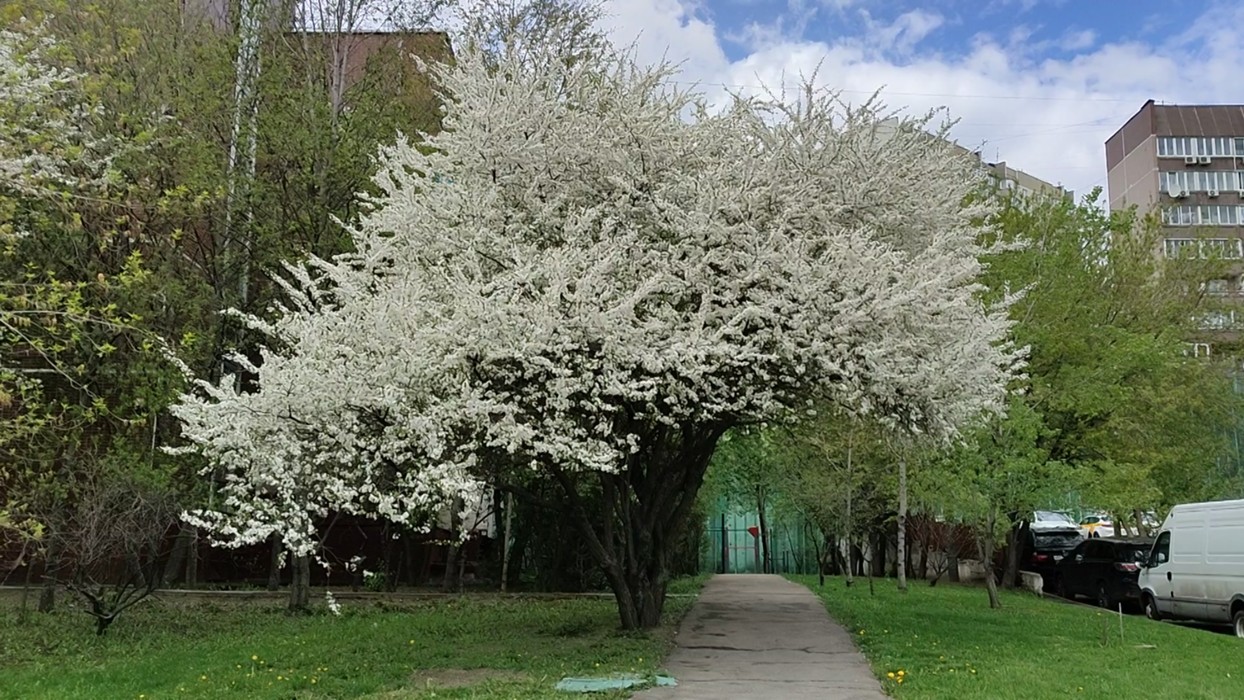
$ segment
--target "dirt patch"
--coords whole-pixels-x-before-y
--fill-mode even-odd
[[[516,671],[482,668],[480,669],[422,669],[413,673],[410,678],[410,685],[420,688],[459,688],[478,684],[491,680],[522,680],[528,678],[527,674]]]

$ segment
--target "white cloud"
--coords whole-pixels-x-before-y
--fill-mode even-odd
[[[921,10],[912,10],[897,17],[893,22],[888,24],[876,22],[865,12],[867,32],[866,40],[869,45],[880,51],[891,51],[901,54],[907,54],[919,43],[935,30],[944,24],[944,18],[939,14]]]
[[[1065,51],[1080,51],[1091,47],[1096,41],[1096,33],[1091,30],[1067,31],[1059,41],[1059,47]]]
[[[802,75],[817,74],[818,84],[841,90],[846,99],[862,100],[879,88],[890,107],[908,107],[913,113],[944,105],[960,122],[952,133],[963,145],[981,147],[986,159],[1007,161],[1010,165],[1084,193],[1105,182],[1104,141],[1149,99],[1179,103],[1244,102],[1244,52],[1240,52],[1237,28],[1244,25],[1244,6],[1229,2],[1207,8],[1180,30],[1168,25],[1163,43],[1100,43],[1092,32],[1066,35],[1058,42],[1074,56],[1066,58],[1038,58],[1047,45],[1032,43],[1028,32],[1020,28],[1006,37],[977,36],[962,55],[923,53],[919,42],[941,26],[941,17],[930,12],[908,13],[889,25],[873,25],[878,36],[890,37],[890,50],[876,50],[867,34],[827,42],[807,41],[775,21],[768,32],[753,31],[747,56],[731,62],[722,49],[720,35],[707,14],[675,0],[611,0],[615,38],[626,41],[643,31],[639,52],[644,59],[658,59],[664,51],[684,62],[687,81],[745,86],[792,84]],[[822,0],[838,7],[862,3]],[[1025,0],[1008,0],[1014,6],[1025,7]]]

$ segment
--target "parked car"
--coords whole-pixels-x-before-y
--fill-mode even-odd
[[[1165,520],[1139,576],[1142,600],[1146,614],[1152,619],[1170,618],[1232,624],[1237,636],[1244,638],[1244,500],[1176,505]]]
[[[1056,578],[1057,565],[1070,552],[1085,539],[1072,520],[1069,525],[1058,527],[1049,526],[1038,528],[1034,524],[1028,531],[1028,536],[1021,545],[1018,560],[1020,569],[1037,573],[1042,576],[1044,588],[1052,589]]]
[[[1080,596],[1090,597],[1101,607],[1112,609],[1117,603],[1140,604],[1140,592],[1138,578],[1142,563],[1146,561],[1154,540],[1150,538],[1117,538],[1101,536],[1085,540],[1068,553],[1056,566],[1054,589],[1060,597],[1074,599]]]
[[[1089,538],[1100,537],[1114,537],[1116,533],[1113,522],[1109,515],[1103,513],[1089,514],[1080,520],[1079,527],[1085,536]]]
[[[1030,529],[1037,530],[1076,528],[1077,524],[1069,515],[1059,512],[1054,511],[1036,510],[1030,522]]]

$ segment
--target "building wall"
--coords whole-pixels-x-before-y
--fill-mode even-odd
[[[1146,213],[1159,203],[1159,163],[1157,157],[1157,137],[1150,135],[1134,146],[1107,174],[1107,182],[1109,205],[1110,210],[1120,210],[1135,206]]]
[[[1156,255],[1220,254],[1229,261],[1224,278],[1206,282],[1205,291],[1218,310],[1206,314],[1194,353],[1203,354],[1218,342],[1235,343],[1244,319],[1244,253],[1244,105],[1157,105],[1151,99],[1105,143],[1109,207],[1115,211],[1136,205],[1144,214],[1159,209],[1164,221]]]

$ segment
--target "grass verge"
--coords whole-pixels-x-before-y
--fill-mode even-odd
[[[492,596],[484,594],[416,604],[342,603],[343,615],[289,616],[271,605],[174,605],[153,600],[127,612],[102,639],[93,635],[89,616],[69,608],[49,615],[33,614],[19,623],[15,611],[0,609],[0,699],[130,698],[299,699],[358,698],[397,700],[422,698],[533,699],[554,696],[553,684],[563,676],[624,672],[655,673],[670,644],[677,624],[694,600],[686,595],[667,600],[665,626],[641,634],[619,632],[615,604],[611,599],[571,598],[556,600]],[[678,583],[679,593],[694,592],[703,580]]]
[[[824,602],[831,616],[847,627],[889,694],[899,698],[1014,699],[1136,697],[1220,699],[1244,697],[1244,641],[1216,631],[1153,622],[1138,616],[1123,616],[1121,634],[1119,614],[1004,590],[1002,610],[989,609],[985,589],[943,584],[933,588],[915,581],[907,594],[898,593],[893,580],[877,580],[874,596],[863,581],[848,589],[841,578],[829,578],[822,590],[813,576],[791,578],[810,587]]]

